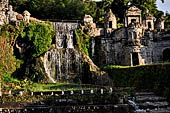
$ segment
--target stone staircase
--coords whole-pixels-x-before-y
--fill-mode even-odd
[[[51,92],[34,92],[33,95],[29,95],[30,97],[35,98],[43,98],[44,96],[44,100],[29,102],[12,102],[14,103],[7,102],[0,104],[0,107],[2,107],[2,109],[0,109],[0,113],[129,113],[129,106],[128,104],[123,102],[124,98],[124,93],[119,90],[108,89],[100,88],[102,89],[94,90],[83,90],[83,95],[81,90],[74,91],[74,93],[71,93],[71,91],[65,91],[62,93],[64,91]]]
[[[166,98],[158,96],[157,96],[152,92],[136,92],[136,97],[131,99],[129,102],[134,109],[133,112],[136,113],[147,113],[145,112],[154,113],[170,113],[170,108],[169,104],[166,100]]]

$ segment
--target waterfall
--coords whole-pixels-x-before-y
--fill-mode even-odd
[[[71,48],[58,48],[50,50],[44,55],[44,62],[45,70],[48,75],[48,76],[52,82],[60,81],[62,82],[66,81],[73,82],[72,80],[76,77],[78,77],[79,81],[81,78],[81,76],[83,72],[86,72],[86,68],[85,68],[81,65],[85,65],[82,58],[82,54],[76,50]],[[83,68],[81,69],[79,68]]]
[[[78,28],[78,23],[69,23],[57,22],[53,22],[53,25],[56,32],[56,47],[59,48],[74,48],[73,41],[73,37],[74,29]]]
[[[70,35],[67,37],[69,37],[68,40],[68,45],[67,43],[68,47],[66,48],[74,48],[73,41],[73,35],[74,31],[70,31]]]
[[[74,45],[73,41],[74,35],[74,29],[78,28],[78,23],[70,23],[54,22],[53,25],[56,32],[56,48],[50,50],[45,53],[44,58],[44,67],[50,81],[54,83],[57,82],[67,82],[74,83],[72,82],[81,83],[88,83],[88,84],[93,82],[100,84],[104,84],[102,83],[109,84],[113,84],[109,81],[111,81],[108,76],[101,76],[106,74],[105,73],[105,72],[100,71],[100,70],[92,61],[89,57],[80,51],[74,49]],[[92,79],[93,76],[93,81]]]
[[[55,37],[56,43],[56,48],[48,51],[48,52],[45,53],[44,58],[44,64],[45,70],[51,82],[55,83],[57,81],[67,81],[72,82],[71,79],[80,76],[79,74],[82,73],[83,70],[80,69],[81,65],[81,53],[74,49],[73,41],[74,35],[73,37],[74,31],[74,29],[78,28],[78,23],[69,23],[57,22],[53,22],[53,25],[56,32],[56,39]]]
[[[49,79],[52,83],[56,83],[56,82],[53,78],[52,76],[51,78],[51,68],[48,68],[49,63],[48,60],[49,59],[47,55],[45,55],[44,58],[44,63],[45,71]]]

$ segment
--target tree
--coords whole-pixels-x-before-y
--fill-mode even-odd
[[[165,22],[165,28],[170,28],[170,15],[167,11],[166,13]]]
[[[1,47],[0,52],[0,96],[2,96],[1,88],[2,82],[2,76],[3,78],[6,77],[8,75],[9,75],[16,70],[17,65],[17,61],[14,55],[13,54],[13,47],[15,43],[16,38],[17,30],[16,28],[10,25],[5,25],[7,26],[1,26],[0,31],[0,49]],[[11,33],[14,32],[16,33]]]
[[[115,15],[120,19],[117,20],[121,20],[118,22],[122,23],[124,18],[125,11],[130,7],[134,5],[141,9],[142,11],[142,15],[143,17],[145,13],[147,9],[148,9],[153,16],[157,15],[158,12],[156,4],[156,0],[113,0],[111,7],[112,10]],[[164,0],[160,0],[163,2],[164,2]]]
[[[94,19],[96,21],[98,21],[99,18],[103,18],[104,14],[111,8],[113,12],[116,16],[121,24],[122,21],[123,23],[124,15],[125,11],[131,6],[134,5],[141,9],[142,11],[142,15],[144,15],[147,8],[148,9],[149,9],[151,14],[155,16],[158,12],[156,5],[156,0],[103,0],[100,2],[94,2],[90,0],[85,0],[85,2],[83,2],[79,0],[10,0],[10,4],[12,4],[16,10],[17,12],[21,13],[25,10],[28,10],[34,18],[35,17],[41,19],[47,19],[74,20],[81,19],[83,18],[85,14],[87,14],[91,15]],[[160,0],[163,2],[164,2],[164,0]]]

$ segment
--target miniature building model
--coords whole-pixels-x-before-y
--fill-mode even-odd
[[[135,65],[139,65],[156,63],[170,61],[170,35],[169,33],[159,32],[155,33],[154,30],[155,30],[154,25],[154,18],[147,9],[145,16],[142,18],[141,14],[141,10],[135,6],[131,6],[125,13],[124,23],[124,27],[117,29],[117,24],[115,15],[113,14],[111,10],[106,14],[104,21],[104,28],[93,28],[95,32],[94,33],[96,37],[92,39],[92,44],[93,46],[91,47],[92,51],[91,56],[94,62],[98,65],[131,65],[129,66]],[[157,20],[157,24],[156,28],[161,30],[164,29],[164,20],[165,19],[161,18]],[[104,34],[100,31],[105,31]]]
[[[112,12],[110,9],[109,12],[107,12],[104,18],[104,27],[102,28],[98,28],[96,27],[96,23],[93,22],[93,18],[89,15],[85,15],[84,18],[84,27],[86,26],[90,27],[90,33],[88,33],[96,37],[97,36],[102,36],[108,34],[109,34],[115,30],[116,28],[117,30],[117,22],[116,17]]]
[[[156,27],[159,31],[160,30],[164,29],[164,24],[165,18],[163,17],[159,17],[161,18],[157,18],[156,23]]]
[[[94,62],[98,65],[139,65],[157,63],[170,61],[170,33],[164,31],[164,18],[162,17],[157,19],[156,28],[158,32],[154,32],[155,28],[154,27],[154,18],[147,9],[145,16],[142,19],[141,10],[135,6],[131,6],[125,13],[124,22],[124,26],[121,28],[117,28],[117,22],[116,17],[110,9],[106,14],[104,18],[104,27],[99,27],[93,22],[93,18],[89,15],[85,15],[84,20],[84,26],[80,26],[91,35],[91,51],[90,55]],[[23,15],[19,14],[12,10],[12,6],[8,6],[8,0],[0,0],[0,26],[9,23],[19,23],[22,19],[28,23],[31,15],[28,11],[24,11]],[[64,42],[68,42],[69,48],[73,48],[73,44],[71,38]],[[57,47],[61,47],[65,46],[59,38]],[[65,37],[62,32],[58,32],[58,35],[62,35]]]
[[[105,24],[104,22],[104,28],[118,29],[117,28],[117,23],[116,16],[112,13],[111,8],[108,13],[106,15],[104,19]]]
[[[137,6],[133,6],[131,7],[126,11],[125,16],[125,21],[124,19],[125,23],[124,24],[126,28],[129,24],[136,22],[134,23],[138,23],[141,24],[142,22],[141,14],[141,10],[136,7]]]
[[[146,28],[147,29],[154,30],[154,17],[153,16],[149,14],[149,9],[148,11],[147,9],[146,14],[144,18],[143,23]]]

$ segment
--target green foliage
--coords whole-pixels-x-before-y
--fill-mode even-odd
[[[21,25],[20,28],[22,28],[22,31],[17,39],[17,41],[26,45],[27,49],[25,49],[24,55],[24,62],[21,68],[16,71],[13,75],[18,78],[23,79],[25,79],[26,78],[35,82],[45,82],[47,81],[42,81],[46,78],[45,73],[43,67],[42,59],[38,57],[44,53],[50,48],[52,43],[52,39],[54,36],[54,30],[52,24],[48,22],[42,23],[36,23],[32,21],[29,25]]]
[[[51,23],[35,23],[33,22],[29,25],[24,27],[22,31],[20,36],[25,39],[25,43],[32,47],[31,49],[31,53],[30,54],[32,58],[37,57],[44,53],[44,52],[48,50],[48,49],[51,45],[53,36],[54,36],[54,31]]]
[[[156,93],[167,97],[169,96],[170,98],[170,82],[169,84],[170,79],[169,70],[170,64],[154,64],[156,65],[151,65],[141,66],[124,68],[106,67],[105,70],[109,73],[110,77],[114,80],[115,85],[119,87],[123,86],[126,87],[137,87],[135,88],[141,90],[144,89],[149,89],[156,92]]]
[[[126,66],[114,65],[106,65],[108,66],[104,66],[103,69],[108,69],[121,68],[131,68],[133,66]]]
[[[26,26],[25,23],[21,22],[20,26],[19,27],[15,27],[15,26],[8,24],[10,25],[1,26],[0,31],[0,49],[1,47],[0,54],[0,76],[3,76],[4,85],[10,81],[14,81],[10,79],[11,74],[15,75],[15,77],[24,79],[29,77],[32,79],[30,80],[40,81],[45,76],[44,73],[40,67],[43,67],[41,63],[36,60],[35,59],[48,50],[48,49],[51,45],[53,36],[54,36],[54,32],[53,27],[51,23],[38,23],[32,22]],[[19,43],[21,42],[23,46],[25,47],[21,49],[25,49],[25,53],[20,53],[24,55],[24,58],[18,59],[17,60],[14,54],[15,45],[17,42],[17,45],[19,41]],[[21,66],[20,68],[20,64],[22,64]]]
[[[94,20],[98,19],[95,17],[97,17],[99,13],[97,13],[99,9],[100,8],[98,8],[96,3],[90,0],[86,0],[84,3],[85,8],[85,12],[84,13],[92,16],[94,19]],[[84,17],[84,14],[83,15]]]
[[[165,22],[165,28],[170,28],[170,15],[167,11],[166,13]]]
[[[41,19],[53,19],[72,20],[78,20],[83,18],[85,14],[87,14],[91,15],[94,19],[96,21],[100,18],[105,14],[104,9],[107,5],[108,7],[108,3],[104,2],[99,2],[97,3],[93,1],[89,0],[83,1],[85,2],[78,0],[40,0],[42,1],[34,0],[9,0],[10,4],[13,5],[15,10],[20,13],[23,13],[24,10],[28,10],[34,18],[35,17]]]
[[[156,5],[156,0],[103,0],[100,2],[96,2],[89,0],[85,0],[84,2],[79,0],[40,0],[42,1],[36,0],[10,0],[10,4],[12,4],[16,10],[16,11],[22,13],[26,8],[31,13],[33,17],[44,19],[62,19],[67,20],[82,19],[86,13],[92,16],[96,22],[100,21],[98,19],[103,17],[106,11],[107,11],[110,9],[112,9],[113,13],[117,15],[115,16],[118,18],[120,18],[119,23],[123,23],[124,15],[125,11],[131,6],[134,5],[142,9],[142,13],[144,16],[146,9],[149,9],[152,14],[153,15],[157,15],[157,10],[158,12]],[[160,0],[163,2],[164,2],[164,0]]]
[[[33,83],[32,82],[27,80],[27,79],[21,81],[15,78],[11,77],[11,75],[3,75],[2,78],[2,89],[4,94],[9,92],[9,90],[23,90],[28,91],[31,86]]]
[[[142,13],[143,17],[147,9],[149,10],[151,14],[155,16],[156,14],[157,16],[158,9],[157,11],[156,0],[113,0],[111,7],[112,10],[115,15],[120,19],[119,22],[119,23],[123,23],[124,15],[125,11],[130,7],[134,5],[141,9],[142,11]],[[116,10],[119,9],[119,11]]]
[[[123,27],[123,24],[119,23],[117,24],[117,28],[119,28]]]
[[[60,91],[65,90],[63,91],[75,90],[79,90],[83,89],[80,85],[76,84],[61,83],[56,83],[42,84],[34,83],[32,86],[31,90],[35,92],[38,91],[38,92],[42,91],[46,92],[44,91]]]
[[[6,26],[1,26],[0,31],[0,49],[1,47],[0,54],[0,76],[5,76],[9,75],[15,71],[15,70],[17,70],[15,69],[20,67],[21,61],[16,59],[14,55],[13,54],[13,47],[15,43],[18,31],[19,31],[16,27],[9,25],[4,25]]]
[[[48,80],[46,77],[46,73],[44,71],[43,61],[41,61],[41,58],[37,58],[30,61],[27,61],[23,64],[21,68],[16,71],[15,75],[17,78],[24,79],[28,79],[35,82],[42,82],[40,83],[46,82],[47,84]]]
[[[95,12],[91,12],[94,11],[89,8],[91,8],[95,10],[95,5],[91,5],[96,2],[83,2],[79,0],[40,0],[10,0],[10,3],[15,7],[13,8],[17,10],[15,11],[22,13],[25,9],[29,10],[29,11],[33,17],[44,19],[66,19],[64,20],[73,19],[82,19],[82,18],[86,12],[87,13],[93,14]]]
[[[20,81],[16,79],[15,79],[13,77],[11,77],[11,75],[2,75],[2,88],[6,90],[9,90],[9,89],[15,89],[15,87],[14,86],[18,86],[20,84]],[[10,86],[9,84],[11,84]],[[8,87],[7,84],[8,84]],[[13,85],[12,84],[13,84]],[[15,85],[14,85],[15,84]]]
[[[90,36],[82,31],[83,30],[77,29],[75,30],[76,38],[76,48],[82,51],[87,55],[89,56],[90,41]]]

